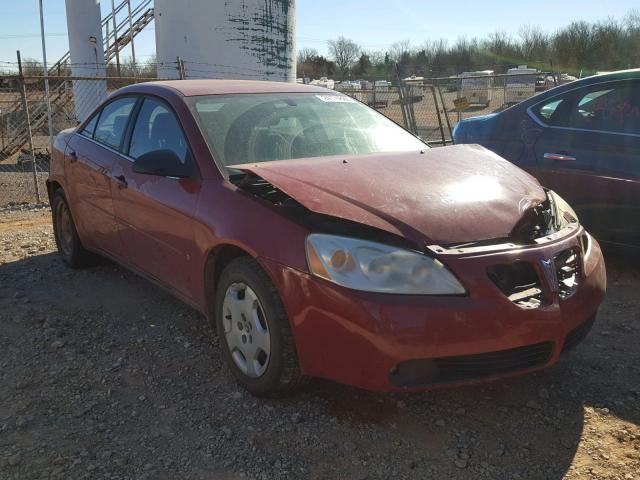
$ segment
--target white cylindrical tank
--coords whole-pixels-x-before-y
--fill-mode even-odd
[[[101,22],[100,0],[66,0],[66,12],[72,76],[93,77],[105,77],[106,73]],[[74,80],[73,85],[76,117],[79,122],[83,121],[107,96],[107,85],[105,80]]]
[[[295,35],[295,0],[154,0],[157,62],[159,75],[166,78],[179,78],[178,57],[183,61],[186,78],[222,78],[266,80],[295,82],[296,70]]]

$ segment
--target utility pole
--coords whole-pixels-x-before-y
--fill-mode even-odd
[[[120,77],[121,75],[120,60],[119,55],[118,34],[117,29],[116,14],[114,0],[111,0],[112,12],[112,20],[113,28],[114,44],[116,60],[116,64],[117,76]]]
[[[34,151],[32,134],[26,92],[25,82],[22,67],[20,50],[17,50],[17,57],[19,72],[19,78],[21,87],[20,91],[24,110],[31,158],[34,185],[37,201],[40,202],[41,200],[39,189],[37,174],[37,169]]]
[[[129,33],[131,48],[133,68],[133,75],[135,79],[137,76],[137,70],[135,52],[134,39],[132,19],[131,8],[131,0],[127,0],[128,13]]]
[[[50,143],[50,155],[52,154],[53,148],[53,134],[52,115],[50,94],[49,90],[48,69],[46,53],[46,49],[44,25],[43,6],[42,0],[39,0],[40,20],[43,62],[43,69],[45,92],[45,96],[47,105],[48,127]]]

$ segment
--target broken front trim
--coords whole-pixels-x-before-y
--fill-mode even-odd
[[[535,243],[529,244],[522,244],[510,242],[504,242],[486,245],[455,246],[428,245],[426,249],[437,255],[461,255],[491,253],[505,251],[524,249],[547,244],[564,238],[583,228],[578,223],[568,225],[564,228],[556,232],[534,240]]]

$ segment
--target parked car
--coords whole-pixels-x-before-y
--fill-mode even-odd
[[[561,194],[575,209],[582,223],[600,240],[612,246],[622,246],[629,252],[640,249],[640,69],[636,69],[585,78],[551,89],[500,113],[467,119],[457,124],[453,135],[456,143],[473,143],[483,145],[536,176],[543,185]]]
[[[294,83],[200,80],[139,83],[118,90],[83,123],[57,136],[48,185],[56,240],[61,258],[70,267],[90,266],[95,254],[109,257],[161,285],[203,313],[215,325],[226,362],[240,384],[255,395],[271,395],[292,389],[304,376],[321,377],[373,390],[408,390],[493,379],[545,368],[587,333],[605,292],[605,267],[598,243],[580,226],[572,210],[556,193],[543,189],[533,177],[481,146],[458,146],[434,149],[374,110],[338,92]]]

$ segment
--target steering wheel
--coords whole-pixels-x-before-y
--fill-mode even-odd
[[[302,143],[307,151],[316,149],[315,153],[326,155],[337,154],[356,154],[357,150],[346,134],[346,130],[325,125],[317,124],[305,128],[292,139],[289,145],[289,152],[290,158],[294,158],[299,157],[295,150],[301,147],[295,143]],[[341,138],[338,136],[334,138],[330,137],[326,132],[332,128],[338,130],[342,130]],[[328,146],[334,147],[335,152],[326,152]],[[301,156],[314,156],[305,154]]]
[[[247,156],[249,162],[258,162],[268,160],[283,160],[291,158],[290,154],[291,150],[290,146],[291,142],[286,139],[281,133],[270,130],[264,130],[260,128],[253,128],[247,142]],[[277,142],[277,146],[273,150],[276,154],[276,158],[265,159],[264,156],[256,156],[256,144],[262,135],[268,135],[270,141],[273,141]]]

